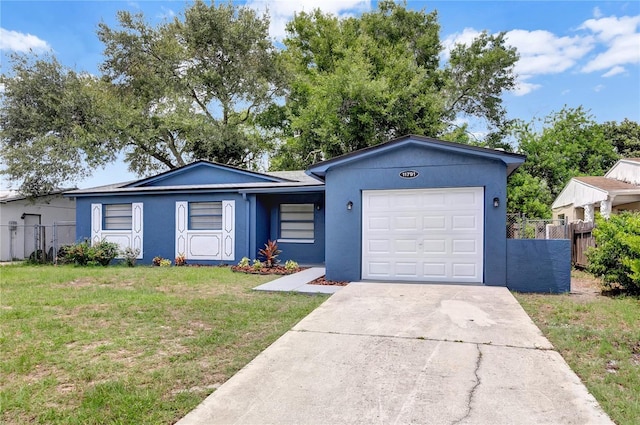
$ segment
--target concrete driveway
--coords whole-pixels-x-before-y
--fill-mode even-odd
[[[613,424],[577,377],[529,318],[506,288],[474,286],[366,283],[353,283],[334,295],[268,348],[217,390],[177,424],[327,424],[338,423],[361,424],[403,424],[408,423],[459,424]]]

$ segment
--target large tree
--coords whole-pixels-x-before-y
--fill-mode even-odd
[[[118,12],[120,29],[112,29],[103,23],[99,25],[98,36],[105,45],[105,61],[102,66],[103,73],[115,86],[128,110],[133,112],[130,122],[142,127],[131,140],[128,161],[135,172],[144,173],[151,171],[154,164],[144,160],[152,157],[160,167],[176,167],[193,158],[206,159],[234,165],[247,166],[264,151],[264,133],[256,126],[255,115],[268,107],[280,93],[283,84],[275,65],[277,52],[268,35],[269,19],[267,15],[258,15],[252,8],[235,6],[231,3],[206,5],[202,0],[197,1],[185,11],[184,19],[178,19],[153,27],[146,23],[142,15],[133,15],[128,12]],[[148,153],[155,151],[163,153],[163,158]]]
[[[601,176],[614,164],[618,156],[612,144],[606,139],[601,125],[597,124],[592,116],[581,107],[575,108],[566,107],[559,111],[551,113],[543,119],[529,122],[517,121],[512,124],[512,134],[517,143],[517,150],[527,156],[527,160],[509,180],[509,196],[508,211],[513,212],[522,212],[535,217],[548,217],[551,213],[550,205],[572,177],[587,175]],[[542,128],[535,127],[541,120]]]
[[[105,46],[101,78],[64,68],[54,57],[34,58],[26,55],[14,57],[10,73],[1,77],[5,87],[0,115],[0,136],[4,173],[26,193],[35,195],[86,177],[97,167],[114,161],[118,154],[123,154],[130,169],[140,175],[178,167],[196,159],[207,159],[238,166],[252,167],[270,147],[268,133],[258,125],[256,116],[271,105],[281,93],[283,81],[276,67],[277,52],[268,35],[269,19],[267,15],[259,15],[251,8],[230,4],[208,5],[198,0],[184,11],[184,16],[152,27],[142,16],[123,11],[118,13],[119,26],[112,28],[101,22],[97,34]]]
[[[77,73],[63,66],[53,57],[32,58],[22,55],[12,55],[11,60],[13,75],[9,77],[3,75],[0,79],[5,88],[0,94],[1,101],[0,116],[0,154],[2,158],[3,172],[11,181],[20,182],[20,188],[25,194],[37,195],[47,193],[67,182],[81,179],[90,175],[95,167],[101,166],[114,160],[119,149],[118,137],[112,130],[112,104],[106,84],[87,74]]]
[[[618,123],[614,121],[610,121],[600,124],[606,140],[613,145],[616,151],[621,157],[628,158],[636,158],[640,157],[640,123],[625,118],[622,122]]]
[[[287,26],[288,35],[284,40],[283,64],[289,78],[286,102],[279,110],[272,108],[271,123],[281,130],[282,142],[273,163],[274,168],[304,167],[313,162],[376,144],[407,133],[443,137],[454,130],[456,117],[467,115],[485,119],[490,128],[500,128],[506,119],[500,95],[514,86],[513,66],[517,59],[516,50],[506,46],[503,34],[494,36],[483,33],[469,45],[457,45],[451,50],[447,63],[441,64],[442,47],[439,37],[439,26],[436,12],[414,11],[392,1],[380,1],[377,10],[352,18],[342,19],[318,11],[298,13]]]

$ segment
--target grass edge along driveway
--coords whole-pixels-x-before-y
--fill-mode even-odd
[[[620,425],[634,425],[640,423],[640,299],[626,296],[608,297],[592,293],[588,295],[566,294],[562,295],[513,293],[528,314],[584,383],[613,421]],[[579,273],[579,278],[584,278],[583,273]]]
[[[216,388],[326,299],[325,296],[255,292],[250,289],[275,277],[233,273],[228,268],[208,267],[118,267],[28,266],[0,266],[0,422],[7,424],[34,423],[75,424],[130,423],[173,423],[191,410]]]

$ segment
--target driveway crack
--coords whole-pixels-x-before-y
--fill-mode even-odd
[[[481,365],[483,355],[481,349],[480,344],[475,344],[478,351],[474,373],[475,377],[475,383],[469,392],[467,400],[467,408],[465,414],[460,418],[454,421],[451,425],[456,425],[460,423],[466,419],[470,417],[472,410],[472,406],[474,397],[477,390],[481,383],[479,374],[479,370]]]

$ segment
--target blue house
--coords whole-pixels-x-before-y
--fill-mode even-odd
[[[235,264],[243,257],[256,258],[258,250],[269,240],[277,240],[282,260],[292,259],[302,264],[325,264],[327,280],[366,280],[475,283],[505,286],[507,282],[506,195],[507,178],[526,158],[521,155],[410,135],[315,164],[307,170],[259,173],[205,161],[201,161],[148,178],[132,182],[69,192],[76,199],[77,239],[105,240],[140,249],[140,262],[149,264],[156,255],[167,258],[185,255],[189,263],[214,264]]]

